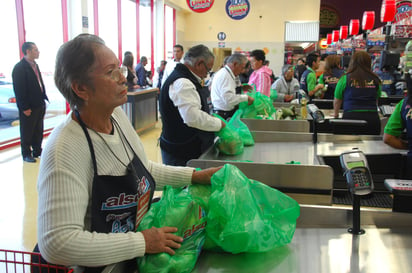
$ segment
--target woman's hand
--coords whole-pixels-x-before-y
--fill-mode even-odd
[[[192,177],[192,183],[195,184],[210,184],[211,182],[211,178],[213,174],[222,168],[222,166],[218,166],[220,167],[215,167],[209,168],[202,170],[198,171],[194,171]]]
[[[177,249],[181,247],[181,243],[183,242],[183,238],[173,234],[179,230],[175,227],[164,227],[158,228],[152,227],[152,228],[141,231],[143,235],[145,240],[146,248],[145,253],[152,254],[161,253],[165,252],[171,255],[175,255],[175,251],[172,249]]]

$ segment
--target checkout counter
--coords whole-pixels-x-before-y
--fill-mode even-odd
[[[412,213],[395,212],[389,209],[362,207],[360,214],[360,224],[365,231],[363,235],[349,234],[348,229],[353,223],[354,212],[350,206],[337,206],[332,204],[332,194],[336,187],[343,191],[349,191],[344,184],[336,184],[336,178],[343,175],[338,161],[340,153],[356,148],[364,152],[371,167],[377,191],[383,189],[378,176],[384,177],[392,171],[394,177],[401,175],[401,167],[391,171],[396,158],[402,158],[406,151],[394,149],[383,143],[381,136],[363,135],[336,135],[328,133],[318,133],[316,144],[307,121],[299,122],[294,126],[289,123],[298,121],[248,120],[243,121],[250,127],[255,140],[255,145],[245,147],[242,154],[234,156],[222,155],[213,146],[198,158],[189,161],[188,166],[206,168],[230,163],[235,165],[250,178],[260,181],[289,195],[301,204],[301,214],[297,221],[297,227],[291,244],[263,253],[253,253],[233,254],[202,251],[192,273],[245,272],[291,273],[306,272],[329,273],[346,272],[357,273],[394,272],[412,272]],[[127,272],[121,269],[121,263],[106,268],[105,273]],[[379,157],[388,159],[376,163]],[[382,174],[376,173],[382,170]]]
[[[157,88],[148,87],[143,89],[132,89],[127,92],[127,102],[121,106],[124,110],[137,133],[139,133],[149,128],[154,127],[158,119],[158,97],[159,89]]]

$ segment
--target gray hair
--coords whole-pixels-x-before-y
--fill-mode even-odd
[[[293,67],[293,66],[289,64],[285,64],[282,68],[281,73],[282,71],[282,75],[286,75],[285,74],[291,67]]]
[[[54,78],[56,86],[68,102],[72,109],[78,108],[79,110],[84,104],[84,100],[77,96],[72,87],[72,83],[75,82],[82,85],[93,87],[91,79],[89,75],[92,70],[96,60],[95,49],[100,46],[104,46],[105,42],[98,36],[89,34],[80,34],[72,40],[63,44],[59,49],[56,58]]]
[[[243,54],[239,53],[235,53],[228,57],[226,64],[227,63],[235,63],[244,64],[248,61],[247,57]]]
[[[184,63],[193,66],[198,62],[200,61],[204,61],[206,62],[210,60],[210,59],[214,59],[214,55],[213,54],[209,49],[209,48],[204,45],[200,44],[193,47],[189,49],[186,53],[184,57]]]

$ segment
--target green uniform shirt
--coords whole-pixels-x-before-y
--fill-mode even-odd
[[[316,85],[316,74],[314,70],[312,68],[308,67],[308,68],[311,72],[307,75],[306,82],[308,90],[308,93],[313,90],[315,89]]]
[[[401,110],[404,99],[402,99],[396,106],[393,113],[391,115],[384,129],[384,133],[394,136],[399,137],[403,131],[405,127],[401,115]]]
[[[347,84],[347,77],[345,73],[339,80],[336,86],[334,96],[337,99],[343,100],[343,94]],[[381,85],[378,86],[377,98],[381,97],[382,92]],[[352,110],[349,112],[369,112],[374,110]]]

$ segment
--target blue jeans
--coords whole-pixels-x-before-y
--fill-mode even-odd
[[[162,149],[161,148],[161,152],[163,164],[175,166],[186,166],[187,160],[185,159],[176,158],[175,156],[167,152]]]

